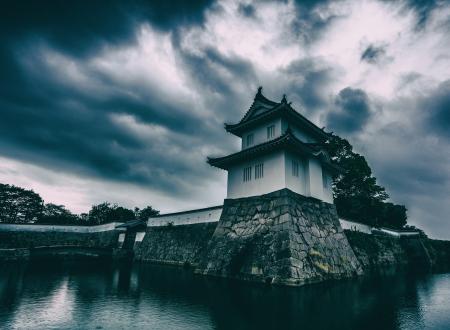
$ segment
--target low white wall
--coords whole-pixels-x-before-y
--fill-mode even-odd
[[[382,227],[378,228],[363,224],[362,223],[354,222],[342,219],[339,219],[341,226],[344,230],[349,230],[356,231],[368,234],[373,234],[373,232],[383,233],[395,237],[399,237],[416,236],[421,235],[416,231],[399,231]]]
[[[219,222],[223,206],[211,208],[194,210],[176,213],[172,213],[149,218],[146,224],[150,227],[166,226],[170,224],[175,226],[180,225],[195,224],[213,222]],[[372,231],[379,231],[391,236],[397,237],[412,236],[416,236],[420,233],[412,231],[411,232],[399,231],[383,228],[377,228],[364,224],[343,219],[339,219],[342,229],[347,230],[355,231],[367,234],[372,234]],[[137,233],[136,241],[142,240],[144,236],[144,233]]]
[[[219,206],[221,207],[194,210],[176,213],[165,214],[155,217],[150,217],[146,224],[150,227],[165,226],[171,223],[174,225],[181,225],[203,223],[214,222],[218,222],[220,218],[222,211],[223,206]]]
[[[123,245],[125,238],[125,233],[120,233],[118,237],[118,248],[121,249]]]
[[[144,238],[146,233],[144,232],[137,232],[136,235],[135,242],[142,242],[142,241]]]
[[[347,230],[356,231],[368,234],[372,234],[372,227],[364,224],[350,221],[342,219],[339,219],[341,226],[344,230]]]
[[[122,224],[122,223],[117,222],[94,226],[73,226],[51,225],[42,225],[20,224],[6,224],[0,223],[0,231],[8,231],[15,232],[13,231],[42,232],[62,232],[85,233],[93,233],[98,232],[109,231],[114,230],[117,225]]]
[[[419,232],[414,231],[408,232],[402,231],[398,231],[390,229],[383,228],[379,228],[378,230],[386,234],[397,237],[416,236],[420,235]]]

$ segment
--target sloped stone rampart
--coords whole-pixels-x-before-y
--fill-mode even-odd
[[[408,263],[408,256],[402,246],[400,239],[389,236],[373,235],[368,235],[363,233],[352,231],[345,231],[345,233],[353,250],[359,261],[365,271],[379,270],[386,267],[391,267],[406,266]]]
[[[202,255],[205,251],[208,242],[217,226],[217,222],[212,223],[206,223],[185,225],[173,226],[169,225],[158,227],[148,227],[143,240],[134,250],[135,260],[159,263],[180,265],[187,264],[194,265],[198,263]]]
[[[362,273],[362,269],[352,250],[342,229],[334,205],[299,195],[287,189],[283,189],[272,193],[260,196],[225,200],[223,211],[218,225],[196,272],[201,274],[252,280],[277,284],[296,285],[355,276]]]

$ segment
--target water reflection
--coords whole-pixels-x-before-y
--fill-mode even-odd
[[[421,329],[450,329],[450,275],[387,275],[295,288],[274,287],[196,276],[188,270],[173,267],[89,262],[58,263],[38,261],[26,264],[10,264],[0,269],[0,327],[25,329],[58,328],[66,329],[87,328],[126,328],[130,327],[160,329]]]

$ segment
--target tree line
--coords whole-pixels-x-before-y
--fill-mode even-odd
[[[92,206],[88,213],[74,214],[64,206],[51,203],[45,203],[41,196],[33,191],[12,185],[0,183],[0,222],[7,223],[25,224],[29,223],[63,225],[98,225],[113,222],[125,222],[131,220],[147,220],[148,217],[158,215],[159,211],[150,206],[140,209],[136,207],[132,210],[118,205],[105,202]]]

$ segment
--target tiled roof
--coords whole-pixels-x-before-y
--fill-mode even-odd
[[[238,136],[242,136],[243,133],[264,122],[279,117],[287,117],[294,124],[304,128],[307,131],[316,137],[320,141],[325,141],[327,138],[327,134],[321,129],[298,112],[286,101],[285,95],[280,103],[272,101],[263,96],[260,87],[251,106],[242,119],[237,124],[225,124],[225,129],[229,132]]]
[[[229,169],[232,165],[261,156],[274,150],[279,150],[288,149],[293,152],[314,157],[319,158],[328,169],[334,172],[339,172],[340,168],[333,164],[331,162],[326,151],[319,144],[315,143],[313,144],[305,143],[301,141],[293,135],[289,128],[286,133],[274,139],[250,148],[245,149],[233,154],[224,157],[212,158],[208,157],[207,162],[211,165],[225,170]]]

